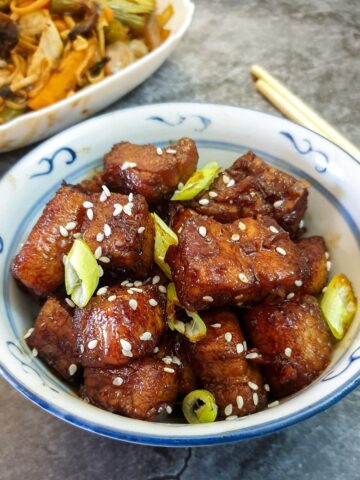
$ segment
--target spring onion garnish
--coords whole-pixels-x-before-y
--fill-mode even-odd
[[[191,391],[183,400],[182,405],[182,410],[185,417],[189,424],[193,424],[206,423],[210,423],[214,422],[217,416],[218,408],[213,395],[209,391],[202,389]]]
[[[209,187],[213,180],[217,175],[220,172],[221,168],[216,162],[211,162],[201,169],[196,171],[187,181],[184,186],[180,191],[174,193],[171,200],[175,201],[182,200],[191,200],[201,192]]]
[[[154,259],[156,263],[167,276],[171,280],[171,273],[169,265],[165,261],[165,256],[169,246],[178,244],[178,237],[155,212],[152,215],[155,225],[155,234],[154,255]]]
[[[185,310],[187,316],[191,318],[191,321],[186,323],[176,318],[176,307],[181,307],[176,291],[174,283],[170,283],[167,288],[167,319],[170,330],[175,330],[182,334],[192,342],[197,342],[206,335],[207,329],[205,324],[197,312],[193,312]]]
[[[95,257],[90,248],[84,240],[80,239],[75,239],[71,249],[66,258],[65,263],[65,286],[67,294],[71,296],[71,300],[79,307],[82,308],[86,306],[96,289],[99,281],[99,268]]]
[[[327,322],[331,331],[335,338],[339,340],[343,338],[351,323],[355,315],[357,308],[357,301],[353,291],[351,283],[347,277],[343,274],[339,274],[334,276],[328,285],[320,301],[320,307],[325,319]]]

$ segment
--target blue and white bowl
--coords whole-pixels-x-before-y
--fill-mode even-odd
[[[0,182],[0,196],[3,206],[0,215],[0,291],[1,298],[0,349],[0,369],[4,377],[18,390],[31,400],[55,416],[87,430],[117,439],[152,445],[181,446],[218,444],[240,440],[276,431],[305,419],[331,406],[360,383],[360,352],[359,313],[344,338],[335,348],[330,366],[315,382],[299,393],[281,401],[279,406],[233,421],[223,421],[202,425],[190,425],[172,419],[161,424],[130,419],[101,410],[84,402],[64,383],[57,379],[40,359],[33,357],[23,338],[24,334],[33,323],[37,307],[18,287],[9,274],[10,262],[25,239],[45,205],[62,181],[77,182],[102,163],[102,157],[116,141],[127,140],[137,143],[152,143],[164,147],[169,141],[185,136],[195,138],[200,152],[200,165],[216,159],[225,168],[249,148],[278,168],[305,179],[311,184],[309,207],[305,219],[309,234],[324,235],[331,254],[332,274],[345,272],[352,281],[356,292],[360,292],[360,187],[360,164],[348,154],[321,136],[285,119],[255,111],[227,106],[189,103],[170,103],[133,108],[111,113],[85,122],[63,132],[41,145],[16,164]]]

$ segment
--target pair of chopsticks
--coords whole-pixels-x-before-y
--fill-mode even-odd
[[[262,67],[258,65],[253,65],[250,70],[256,81],[256,89],[281,112],[290,119],[324,136],[339,146],[360,161],[360,150],[318,114],[309,107],[298,97],[288,90],[285,86]]]

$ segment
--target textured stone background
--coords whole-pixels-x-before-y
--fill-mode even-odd
[[[356,143],[360,144],[360,4],[358,0],[195,0],[196,14],[189,33],[170,60],[149,80],[108,110],[134,105],[175,100],[206,101],[233,104],[274,112],[273,107],[257,94],[249,74],[251,63],[260,63],[282,79],[289,87]],[[59,421],[31,404],[0,379],[0,480],[76,480],[91,479],[122,480],[223,479],[312,480],[333,479],[337,480],[360,479],[360,417],[358,413],[360,391],[355,391],[331,409],[299,425],[270,436],[228,446],[194,449],[168,449],[144,447],[117,442],[95,436]],[[24,154],[25,150],[0,155],[0,174]]]

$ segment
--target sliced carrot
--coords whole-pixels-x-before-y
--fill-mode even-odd
[[[109,23],[113,21],[114,21],[115,17],[114,12],[109,6],[105,5],[103,8],[103,12],[106,19]]]
[[[160,27],[164,27],[169,20],[170,20],[174,13],[174,10],[172,5],[170,4],[168,4],[165,8],[156,18],[158,23]]]

